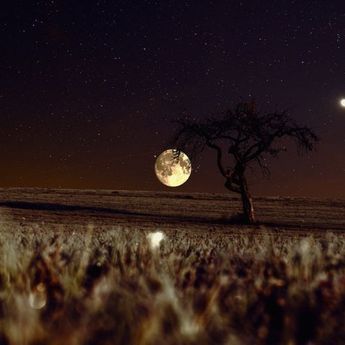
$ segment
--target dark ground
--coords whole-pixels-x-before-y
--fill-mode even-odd
[[[323,199],[276,197],[255,198],[256,213],[259,224],[249,227],[236,224],[231,218],[241,211],[240,200],[235,196],[224,194],[217,194],[197,193],[191,194],[166,192],[94,190],[61,190],[29,188],[25,189],[12,188],[8,189],[0,189],[0,215],[2,224],[18,224],[22,227],[32,226],[57,227],[62,225],[66,228],[84,228],[86,224],[92,224],[105,231],[109,226],[117,225],[128,227],[134,226],[145,229],[159,226],[163,230],[175,229],[180,228],[194,230],[212,229],[218,232],[232,233],[236,231],[256,231],[263,226],[270,232],[296,236],[311,232],[315,235],[321,235],[327,230],[341,234],[345,234],[345,200],[335,199]]]

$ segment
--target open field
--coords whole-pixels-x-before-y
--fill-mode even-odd
[[[1,189],[0,195],[0,344],[69,344],[73,345],[90,344],[229,344],[342,344],[345,337],[345,201],[283,198],[257,198],[256,202],[259,225],[245,226],[229,222],[229,217],[241,211],[239,199],[227,195],[159,193],[118,191],[19,189]]]
[[[241,211],[239,197],[225,194],[212,194],[200,193],[188,194],[180,193],[113,191],[101,190],[61,190],[39,189],[0,189],[0,209],[2,222],[18,222],[25,226],[43,222],[50,226],[61,225],[68,227],[93,223],[103,227],[114,225],[128,226],[139,225],[143,228],[151,229],[155,225],[169,229],[182,228],[176,224],[182,224],[184,229],[197,229],[232,230],[228,223],[230,217]],[[266,225],[266,229],[280,231],[284,229],[286,234],[295,230],[302,233],[312,230],[316,233],[326,230],[345,232],[345,200],[269,197],[255,199],[256,212],[259,223]]]

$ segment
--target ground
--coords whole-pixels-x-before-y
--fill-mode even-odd
[[[276,197],[255,199],[258,224],[247,226],[239,224],[236,215],[241,211],[239,199],[230,195],[197,193],[193,194],[133,191],[25,189],[0,189],[0,344],[157,344],[290,344],[343,344],[345,324],[345,200],[327,200]],[[152,235],[158,233],[161,241],[154,243]]]
[[[138,226],[142,228],[151,230],[156,226],[166,230],[182,228],[186,230],[212,230],[238,233],[239,228],[231,224],[231,218],[241,211],[239,198],[228,194],[216,194],[196,193],[192,194],[163,192],[128,191],[90,190],[13,189],[12,189],[0,189],[0,203],[1,221],[9,224],[14,223],[23,227],[30,226],[39,226],[43,221],[46,227],[62,226],[76,230],[80,227],[84,228],[86,224],[92,224],[103,229],[116,225],[127,227]],[[326,231],[336,231],[339,235],[345,233],[345,200],[277,197],[268,197],[254,199],[259,226],[249,227],[239,227],[244,231],[256,230],[263,224],[267,231],[273,234],[280,232],[287,236],[297,236],[307,234],[311,231],[317,235],[321,235]]]

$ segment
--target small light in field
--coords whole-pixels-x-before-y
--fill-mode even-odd
[[[159,247],[160,243],[164,238],[164,234],[162,232],[158,231],[157,232],[153,232],[147,235],[148,240],[149,240],[151,248],[154,249],[158,247]]]
[[[29,303],[32,309],[42,309],[46,304],[47,298],[46,293],[46,289],[44,284],[43,283],[39,283],[30,293],[29,298]]]
[[[309,252],[311,247],[310,240],[307,238],[305,238],[301,240],[300,245],[300,251],[302,255],[307,255]]]

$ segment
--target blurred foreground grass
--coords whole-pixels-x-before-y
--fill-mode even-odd
[[[25,231],[2,228],[0,232],[1,261],[0,268],[0,344],[24,345],[138,344],[199,344],[345,344],[345,238],[328,233],[321,237],[290,237],[265,235],[265,228],[260,229],[260,236],[242,233],[235,237],[217,234],[177,231],[166,234],[135,229],[115,228],[106,232],[95,231],[90,225],[84,232]]]

